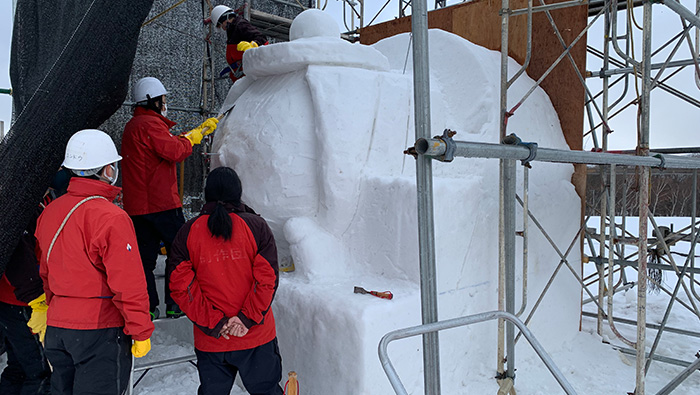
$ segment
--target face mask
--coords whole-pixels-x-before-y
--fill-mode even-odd
[[[114,173],[112,177],[111,178],[110,184],[113,185],[115,185],[118,179],[119,173],[119,169],[118,165],[114,164],[112,166],[114,170]]]
[[[162,106],[161,110],[161,114],[163,117],[167,117],[168,112],[167,108],[167,104],[164,103]]]
[[[107,165],[112,168],[112,173],[113,173],[111,177],[107,176],[106,171],[102,171],[102,175],[98,176],[112,185],[115,185],[118,179],[119,171],[119,167],[115,164],[114,164]]]

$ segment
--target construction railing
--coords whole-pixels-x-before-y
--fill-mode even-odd
[[[544,348],[522,321],[512,314],[501,311],[493,311],[432,323],[398,330],[387,333],[381,340],[378,348],[379,358],[383,368],[396,394],[403,395],[408,395],[388,355],[387,349],[390,342],[397,340],[429,333],[435,333],[442,330],[465,326],[492,320],[501,319],[511,322],[518,328],[531,345],[536,353],[566,393],[570,395],[577,393],[558,368]]]

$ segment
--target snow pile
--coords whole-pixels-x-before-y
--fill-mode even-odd
[[[412,72],[409,34],[393,36],[371,47],[343,42],[323,12],[309,9],[292,24],[292,41],[246,51],[244,63],[247,76],[232,87],[222,111],[236,105],[220,124],[215,142],[219,165],[231,166],[240,174],[244,187],[244,200],[269,221],[277,240],[282,263],[294,262],[296,272],[283,273],[274,305],[284,369],[297,371],[307,394],[352,393],[385,394],[392,391],[377,358],[377,343],[387,331],[420,323],[415,170],[414,159],[401,153],[414,142]],[[452,164],[433,163],[440,319],[497,309],[498,215],[498,161],[458,158]],[[498,142],[498,90],[500,55],[444,31],[430,31],[431,98],[433,135],[447,128],[458,131],[458,140]],[[530,174],[530,209],[557,244],[568,246],[578,232],[580,202],[570,181],[573,166],[536,163]],[[469,381],[484,380],[483,371],[495,372],[496,323],[489,323],[441,333],[442,380],[445,393],[459,393]],[[530,327],[546,347],[558,347],[577,332],[580,295],[574,278],[560,275],[539,308],[547,312],[536,317]],[[567,149],[556,115],[546,94],[539,87],[510,120],[508,127],[525,141],[537,141],[541,147]],[[539,294],[560,259],[542,235],[531,225],[528,280],[531,294]],[[422,390],[421,341],[416,337],[392,345],[388,350],[409,392]],[[378,291],[391,290],[395,296],[392,301],[352,293],[354,284]],[[534,83],[524,75],[509,90],[511,99],[518,100]],[[567,256],[574,267],[580,266],[578,250]],[[513,75],[520,66],[511,61],[510,71]]]

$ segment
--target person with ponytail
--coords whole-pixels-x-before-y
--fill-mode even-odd
[[[200,381],[199,395],[230,393],[237,373],[250,394],[281,395],[283,391],[279,384],[282,375],[281,360],[277,342],[274,316],[271,307],[279,281],[277,250],[273,235],[266,221],[241,201],[242,191],[241,181],[233,168],[221,167],[210,172],[205,185],[205,204],[199,216],[186,223],[178,232],[172,245],[170,284],[171,296],[194,325],[194,344]]]

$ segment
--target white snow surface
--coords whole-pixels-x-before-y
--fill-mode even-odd
[[[219,125],[214,142],[219,164],[234,167],[243,181],[245,201],[267,219],[276,237],[281,262],[294,264],[296,271],[282,274],[274,306],[284,372],[295,370],[299,375],[302,394],[394,394],[378,360],[377,346],[384,333],[420,323],[419,270],[414,159],[401,153],[414,142],[413,100],[410,39],[407,33],[389,38],[370,47],[342,42],[322,12],[305,12],[295,21],[293,41],[248,50],[243,58],[247,76],[234,84],[221,111],[236,106]],[[498,223],[498,161],[457,158],[451,163],[433,162],[435,233],[440,320],[497,309]],[[454,139],[497,143],[499,55],[441,30],[430,30],[431,126],[434,136],[449,128],[458,132]],[[579,394],[622,394],[634,390],[634,358],[622,355],[600,340],[593,320],[583,319],[583,330],[579,332],[580,288],[571,273],[563,267],[529,326]],[[496,323],[489,322],[440,333],[442,394],[496,394]],[[564,254],[580,228],[580,202],[570,182],[573,166],[535,163],[530,173],[529,208]],[[539,87],[509,120],[509,130],[541,147],[567,149],[557,116],[546,94]],[[196,369],[188,363],[153,369],[136,388],[135,394],[194,394],[198,384]],[[517,386],[518,394],[553,394],[564,393],[524,340],[516,348]],[[192,354],[191,324],[185,319],[157,322],[152,352],[136,364]],[[530,221],[528,312],[561,259]],[[412,338],[391,343],[388,352],[409,394],[423,394],[421,338]],[[679,367],[655,363],[649,373],[647,391],[656,391],[680,371]],[[668,337],[662,345],[689,361],[699,345],[684,338]],[[534,84],[524,75],[508,90],[511,106]],[[354,285],[395,294],[391,301],[353,293]],[[700,393],[700,378],[696,372],[679,388],[678,393]],[[634,318],[634,298],[620,292],[615,297],[628,317]],[[664,295],[650,295],[651,317],[664,307]],[[566,256],[574,269],[580,270],[581,260],[577,243]],[[690,313],[679,311],[672,323],[690,320]],[[518,170],[518,192],[522,195],[523,172]],[[522,265],[518,258],[518,290],[522,283]],[[522,212],[518,206],[518,230],[522,229]],[[521,67],[511,60],[510,75]],[[245,394],[237,386],[231,394]],[[518,238],[518,255],[523,242]]]

